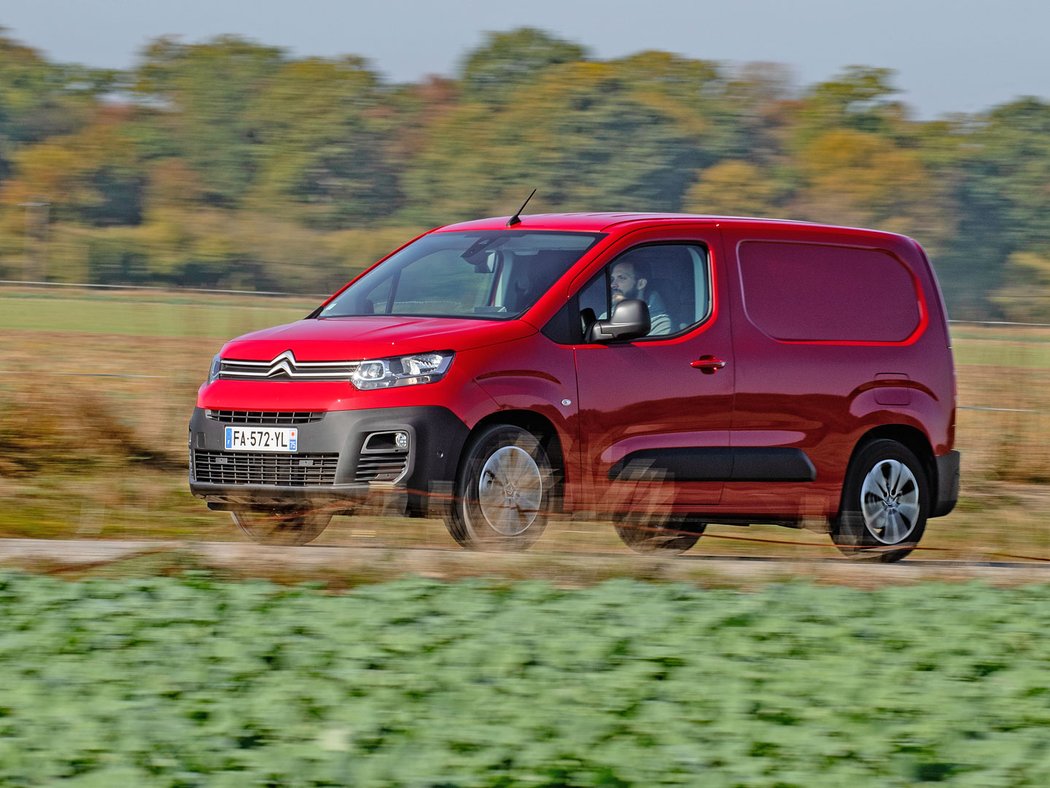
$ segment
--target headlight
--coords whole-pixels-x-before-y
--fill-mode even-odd
[[[432,383],[441,379],[447,371],[453,359],[453,352],[434,352],[405,356],[361,361],[351,376],[351,383],[360,390],[366,390]]]
[[[207,381],[209,383],[213,382],[218,379],[220,371],[221,363],[220,354],[216,354],[212,360]]]

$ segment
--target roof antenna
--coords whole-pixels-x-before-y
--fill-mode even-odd
[[[518,210],[507,222],[507,227],[512,227],[521,222],[520,214],[536,192],[535,187]]]

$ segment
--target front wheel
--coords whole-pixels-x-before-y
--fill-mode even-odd
[[[854,558],[883,562],[898,562],[912,551],[923,535],[929,510],[929,488],[925,471],[915,454],[903,445],[888,439],[877,439],[863,446],[852,460],[847,471],[840,514],[832,523],[831,534],[836,547],[846,555]]]
[[[262,511],[231,511],[232,517],[237,526],[255,543],[273,545],[304,545],[318,537],[325,529],[331,520],[331,515],[304,512]]]
[[[552,504],[553,470],[546,451],[534,434],[513,425],[493,425],[477,435],[467,449],[457,482],[455,498],[446,519],[446,526],[453,537],[461,546],[478,550],[524,550],[535,542],[545,529]]]

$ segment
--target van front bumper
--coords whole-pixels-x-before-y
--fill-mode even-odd
[[[313,413],[218,411],[195,408],[189,424],[190,491],[214,509],[264,509],[322,508],[349,512],[364,503],[378,502],[410,514],[426,514],[430,508],[450,498],[460,455],[469,430],[461,420],[446,408],[430,406]],[[226,450],[225,427],[294,427],[298,430],[296,452],[262,453]],[[407,435],[407,448],[397,448],[390,437],[399,432]]]

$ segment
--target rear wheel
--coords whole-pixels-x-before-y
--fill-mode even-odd
[[[315,539],[325,530],[331,519],[331,515],[305,512],[261,511],[231,511],[232,518],[239,528],[253,541],[261,544],[280,545],[304,545]]]
[[[851,558],[883,562],[898,562],[912,551],[923,535],[929,510],[929,489],[925,470],[913,452],[901,444],[889,439],[877,439],[863,446],[850,463],[845,482],[840,514],[832,523],[831,535],[838,549]]]
[[[706,523],[690,515],[672,515],[668,517],[660,517],[627,514],[614,523],[615,530],[626,546],[639,553],[675,555],[683,553],[695,545],[706,528]]]
[[[545,529],[552,504],[553,470],[546,451],[534,434],[514,425],[493,425],[480,433],[468,446],[456,486],[455,498],[446,519],[446,525],[453,538],[465,548],[482,550],[524,550],[537,540]]]

